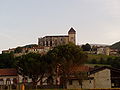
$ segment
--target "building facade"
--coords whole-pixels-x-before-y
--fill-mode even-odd
[[[67,85],[67,89],[78,89],[82,88],[85,89],[89,89],[104,88],[120,88],[120,70],[118,69],[106,66],[101,67],[95,68],[89,71],[88,72],[88,77],[82,81],[82,84],[80,84],[79,80],[81,79],[74,77],[70,78],[68,82],[66,83]]]
[[[17,72],[17,70],[13,68],[8,68],[10,69],[0,69],[0,85],[8,85],[17,84],[19,79]]]
[[[55,47],[59,45],[64,45],[70,43],[76,44],[76,31],[72,28],[68,31],[68,35],[54,36],[47,36],[40,38],[38,38],[38,45],[43,46],[48,46]]]

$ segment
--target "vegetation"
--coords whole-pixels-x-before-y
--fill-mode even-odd
[[[80,47],[73,44],[69,44],[67,45],[63,45],[56,47],[52,50],[48,52],[48,56],[49,56],[53,59],[51,60],[55,60],[52,62],[53,67],[55,68],[60,67],[57,69],[60,69],[58,70],[62,72],[59,74],[62,74],[63,80],[64,81],[63,83],[65,86],[66,81],[66,78],[68,78],[70,74],[69,71],[70,67],[72,67],[74,65],[80,65],[84,63],[87,59],[87,57],[86,53],[85,53],[80,49],[82,48],[78,48]],[[79,74],[79,78],[83,78],[82,75],[83,74]]]
[[[47,75],[49,84],[52,84],[51,77],[56,74],[59,76],[60,74],[63,80],[63,83],[61,84],[65,84],[67,79],[68,78],[70,74],[69,69],[74,65],[79,65],[84,64],[87,59],[89,64],[94,64],[99,65],[97,64],[107,65],[111,65],[112,67],[119,68],[120,70],[120,57],[113,56],[99,55],[90,55],[92,54],[87,55],[86,53],[82,51],[80,47],[73,44],[66,44],[68,45],[64,45],[58,46],[49,51],[47,54],[41,56],[40,54],[30,53],[18,57],[14,57],[13,53],[7,54],[0,54],[0,68],[12,68],[16,66],[16,70],[17,69],[19,74],[20,74],[24,77],[28,76],[26,77],[32,78],[33,82],[35,85],[40,81],[42,85],[42,78],[46,75]],[[85,77],[85,74],[83,73],[79,73],[75,75],[80,78],[81,81],[84,75]],[[18,52],[20,48],[18,48],[17,51]]]
[[[81,49],[82,47],[83,51],[90,51],[91,49],[91,47],[88,43],[84,45],[82,45]]]
[[[49,66],[45,60],[43,59],[41,55],[33,53],[28,53],[30,54],[19,56],[21,57],[16,57],[16,62],[17,60],[16,66],[18,70],[18,73],[24,77],[26,77],[26,76],[30,78],[32,78],[33,83],[35,84],[39,81],[41,81],[41,80],[45,74],[46,74],[49,69],[48,66]]]
[[[107,58],[115,58],[117,56],[111,56],[99,54],[100,55],[92,54],[88,54],[88,62],[94,59],[98,61],[102,58],[104,58],[104,60],[107,60]]]
[[[27,45],[23,46],[23,48],[27,48],[38,47],[38,45],[36,44],[29,44],[31,45]]]
[[[8,53],[10,54],[0,54],[0,68],[11,68],[15,67],[15,62],[14,57],[12,53]]]
[[[47,75],[49,84],[52,84],[52,81],[50,81],[52,76],[57,73],[58,74],[57,68],[58,70],[59,68],[59,75],[62,75],[64,80],[65,81],[66,81],[66,77],[67,79],[69,75],[69,68],[73,66],[74,65],[80,65],[84,63],[87,59],[87,54],[82,51],[80,47],[73,44],[66,44],[68,45],[64,45],[58,46],[49,51],[48,53],[42,56],[39,54],[31,53],[17,57],[15,59],[16,63],[15,64],[19,74],[20,74],[24,77],[26,77],[26,76],[30,78],[32,78],[34,84],[36,85],[38,81],[40,81],[42,85],[42,78],[46,75]],[[81,76],[84,74],[80,74],[78,75],[82,78]],[[64,82],[63,82],[64,85],[66,83]]]
[[[120,50],[120,41],[110,46],[110,48],[115,49],[116,49]]]
[[[106,59],[104,58],[102,58],[99,60],[94,59],[89,62],[91,64],[95,64],[108,65],[112,66],[112,67],[120,69],[120,57],[118,57],[112,58],[110,57]]]
[[[17,47],[14,52],[15,53],[21,53],[22,51],[22,47]]]

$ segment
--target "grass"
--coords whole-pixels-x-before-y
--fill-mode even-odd
[[[88,60],[92,60],[95,59],[99,61],[102,57],[104,60],[107,60],[107,58],[115,58],[117,56],[113,56],[103,55],[99,55],[89,54],[88,56]]]

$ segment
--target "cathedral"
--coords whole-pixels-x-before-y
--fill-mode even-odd
[[[70,43],[76,44],[76,31],[72,28],[70,28],[69,32],[68,30],[68,35],[64,35],[54,36],[47,36],[40,38],[38,38],[38,45],[41,46],[48,46],[55,47],[59,45],[64,45]]]

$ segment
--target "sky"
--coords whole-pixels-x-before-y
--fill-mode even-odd
[[[37,44],[38,40],[38,37],[42,37],[48,35],[66,35],[69,29],[72,27],[76,30],[77,34],[77,44],[83,44],[87,43],[94,44],[108,44],[110,45],[116,42],[120,41],[120,0],[0,0],[0,52],[3,50],[20,46],[23,46],[29,44]]]

